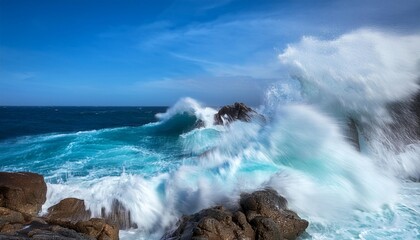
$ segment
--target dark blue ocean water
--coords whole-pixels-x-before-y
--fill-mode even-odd
[[[105,128],[110,128],[132,126],[139,126],[156,121],[155,114],[166,111],[167,107],[6,107],[4,106],[0,108],[0,140],[11,139],[21,136],[25,136],[49,133],[63,133],[102,129]]]

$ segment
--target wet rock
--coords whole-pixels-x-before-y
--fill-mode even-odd
[[[258,240],[281,240],[283,239],[281,231],[276,223],[273,219],[266,217],[256,216],[251,222],[252,225],[255,230],[255,239]]]
[[[242,194],[240,202],[241,209],[237,210],[233,212],[221,206],[205,209],[195,214],[182,217],[177,224],[177,229],[172,232],[166,234],[162,239],[180,240],[193,239],[205,239],[209,240],[224,239],[264,239],[268,240],[279,239],[295,239],[308,227],[308,222],[302,219],[295,213],[287,209],[287,203],[286,199],[280,196],[273,189],[267,189],[249,194]]]
[[[0,207],[0,232],[10,232],[13,225],[18,224],[22,225],[21,224],[25,223],[25,218],[23,214],[19,212],[12,210],[6,208]],[[12,228],[15,229],[15,227]]]
[[[178,228],[173,232],[163,237],[163,239],[205,239],[210,240],[227,239],[225,240],[234,239],[253,239],[253,231],[249,224],[237,222],[242,218],[240,215],[233,216],[231,212],[220,206],[202,210],[200,212],[190,216],[184,216],[178,223]],[[241,219],[245,220],[245,216]]]
[[[5,172],[0,172],[0,207],[3,207],[33,215],[36,215],[40,210],[42,205],[46,200],[46,192],[47,188],[43,176],[34,173],[24,172],[11,173]]]
[[[300,218],[297,214],[292,211],[287,209],[287,200],[277,194],[277,192],[271,189],[267,189],[265,190],[257,191],[250,194],[243,194],[241,197],[240,204],[246,216],[248,221],[251,222],[257,217],[267,217],[273,220],[278,226],[282,236],[285,239],[296,239],[300,234],[304,232],[308,225],[307,221]],[[267,223],[266,221],[263,223]]]
[[[62,200],[57,204],[53,206],[48,209],[48,213],[46,217],[51,220],[72,221],[76,222],[77,221],[84,221],[89,219],[91,215],[91,213],[88,209],[87,211],[83,200],[75,198],[67,198]]]
[[[77,231],[99,240],[115,240],[119,239],[118,235],[119,231],[118,227],[114,225],[110,225],[106,223],[104,219],[95,218],[89,219],[91,220],[78,222],[73,226],[69,228]]]
[[[121,202],[116,199],[114,199],[112,203],[111,210],[111,211],[107,213],[105,208],[102,208],[101,215],[101,217],[105,219],[110,223],[115,225],[120,229],[122,229],[137,228],[137,224],[133,222],[131,216],[131,212],[125,208],[125,207]]]
[[[250,121],[252,117],[257,116],[260,118],[263,117],[255,112],[254,110],[242,103],[237,102],[232,105],[228,105],[221,108],[214,116],[214,124],[217,125],[223,125],[237,120],[241,121],[248,122]]]

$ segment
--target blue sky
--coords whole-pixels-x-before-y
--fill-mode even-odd
[[[289,74],[282,67],[277,57],[287,45],[309,35],[327,39],[334,38],[345,32],[364,27],[371,27],[400,32],[418,32],[420,28],[420,1],[361,1],[281,1],[201,0],[145,1],[124,0],[120,1],[98,0],[0,0],[0,105],[61,105],[120,106],[171,105],[182,97],[190,96],[209,105],[223,105],[239,100],[255,106],[261,102],[265,88],[272,83],[287,78]]]

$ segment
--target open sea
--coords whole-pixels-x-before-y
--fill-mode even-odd
[[[420,239],[420,141],[415,134],[419,127],[414,113],[407,107],[419,86],[409,68],[416,65],[411,53],[407,53],[403,72],[388,54],[390,48],[380,34],[359,31],[334,42],[322,42],[308,38],[294,46],[290,46],[280,57],[281,62],[290,68],[293,78],[281,80],[268,88],[261,106],[253,106],[267,121],[235,122],[226,126],[213,126],[213,116],[218,110],[191,98],[183,98],[171,107],[0,107],[0,171],[30,171],[44,175],[47,183],[47,200],[43,207],[43,212],[67,196],[84,199],[93,216],[100,216],[103,207],[109,210],[115,198],[131,212],[131,217],[139,228],[120,231],[121,239],[159,239],[165,230],[174,225],[179,217],[218,204],[230,205],[235,203],[242,192],[249,192],[270,186],[288,199],[289,207],[311,223],[301,239]],[[360,145],[360,152],[350,143],[349,133],[356,131]],[[349,54],[345,50],[357,44],[360,54]],[[355,129],[348,126],[349,119],[356,123]],[[198,120],[203,121],[204,127],[195,127]],[[378,47],[373,50],[369,47],[372,42]]]

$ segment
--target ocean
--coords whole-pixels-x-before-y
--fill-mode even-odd
[[[182,98],[171,107],[0,107],[0,171],[29,171],[43,174],[47,183],[47,200],[43,207],[43,212],[65,197],[83,198],[94,216],[100,216],[102,208],[110,209],[115,198],[129,211],[138,228],[120,231],[121,239],[157,239],[184,214],[190,214],[210,206],[221,204],[229,206],[235,204],[241,193],[271,187],[288,199],[289,207],[310,223],[306,233],[300,239],[420,239],[420,142],[416,133],[419,128],[415,113],[408,106],[418,90],[417,78],[412,78],[418,56],[408,51],[404,58],[394,55],[391,59],[385,54],[392,48],[406,46],[405,40],[389,41],[390,37],[373,32],[360,31],[330,42],[307,38],[298,44],[289,46],[279,57],[281,62],[290,68],[291,78],[280,80],[268,88],[261,105],[252,107],[265,116],[266,121],[234,122],[225,126],[213,126],[213,116],[218,110],[191,98]],[[352,130],[357,132],[360,151],[353,146],[349,137]],[[356,123],[356,127],[349,127],[349,119]],[[197,127],[197,120],[203,121],[203,127]],[[348,49],[361,49],[352,53],[348,55]],[[406,64],[403,72],[400,67],[401,63]],[[401,61],[396,65],[395,58]],[[369,64],[357,64],[365,61]]]

